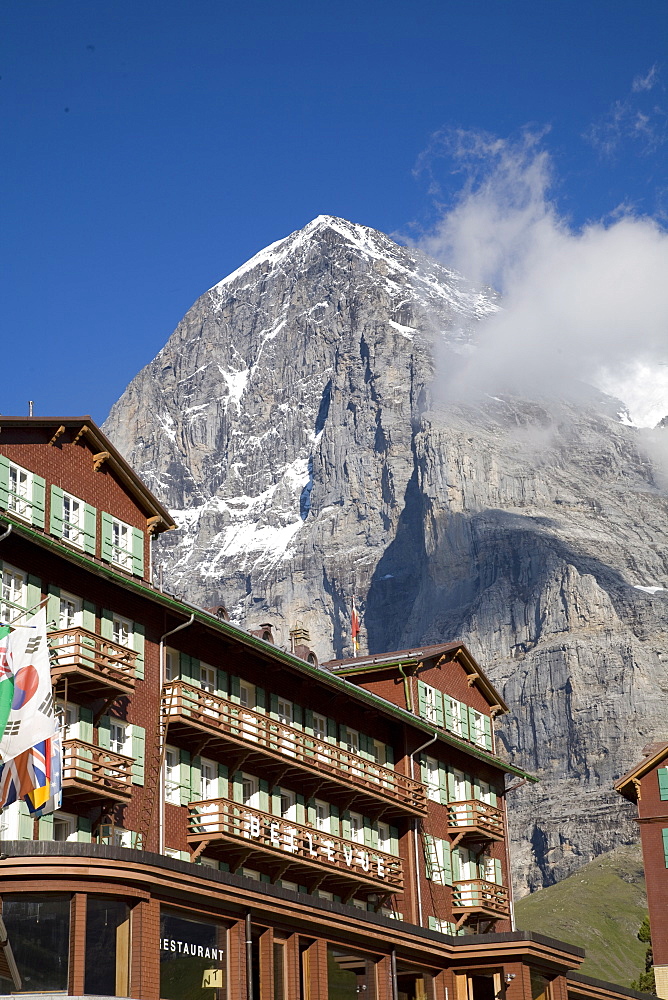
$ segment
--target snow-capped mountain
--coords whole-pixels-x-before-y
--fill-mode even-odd
[[[516,761],[539,775],[541,784],[513,793],[518,888],[550,883],[609,847],[636,839],[635,826],[611,786],[650,739],[666,738],[665,694],[668,629],[667,497],[638,430],[616,418],[624,406],[593,389],[574,401],[557,403],[499,395],[456,401],[447,395],[462,357],[470,357],[479,324],[500,307],[495,296],[420,253],[365,227],[325,215],[261,252],[198,299],[155,359],[135,378],[112,411],[104,428],[152,488],[170,506],[183,530],[166,539],[157,555],[168,587],[206,606],[222,600],[236,619],[251,628],[270,620],[283,644],[297,620],[306,625],[321,659],[348,654],[350,601],[355,592],[369,650],[379,651],[460,637],[480,659],[514,711],[501,727],[506,748]]]

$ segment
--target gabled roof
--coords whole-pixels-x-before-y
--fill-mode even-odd
[[[429,645],[371,656],[353,657],[344,659],[327,661],[321,665],[337,674],[345,676],[359,675],[400,666],[417,665],[423,661],[437,658],[444,655],[449,659],[456,660],[473,680],[492,708],[496,707],[499,713],[509,713],[509,708],[501,696],[463,643],[459,642],[452,642],[443,644]]]
[[[655,742],[643,747],[644,759],[631,770],[617,780],[613,787],[620,794],[631,801],[636,802],[638,798],[637,784],[647,773],[668,760],[668,742]]]
[[[57,430],[61,428],[75,428],[80,431],[97,454],[106,453],[105,461],[113,470],[140,506],[145,509],[149,517],[159,518],[153,527],[156,533],[173,529],[176,525],[169,511],[160,503],[117,449],[89,415],[62,417],[58,416],[48,417],[10,416],[0,415],[0,449],[2,442],[2,427],[33,429],[42,427]]]

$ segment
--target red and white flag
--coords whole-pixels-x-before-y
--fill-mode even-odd
[[[355,604],[355,598],[353,594],[352,602],[351,621],[351,632],[353,644],[353,654],[356,658],[359,649],[359,645],[360,619]]]

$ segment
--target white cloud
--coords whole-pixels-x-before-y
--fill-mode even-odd
[[[605,157],[613,157],[627,140],[644,154],[654,153],[668,138],[668,116],[665,109],[649,94],[661,83],[657,66],[653,65],[644,76],[639,75],[634,78],[629,94],[623,99],[615,101],[606,113],[593,123],[583,136]]]
[[[438,135],[432,155],[444,154],[464,178],[460,194],[420,245],[476,282],[491,283],[503,293],[503,310],[483,322],[477,351],[463,362],[445,390],[451,393],[522,391],[563,394],[582,380],[620,393],[633,386],[633,416],[638,423],[653,423],[668,412],[668,383],[663,366],[668,360],[668,234],[654,220],[621,208],[612,219],[590,223],[577,230],[558,211],[549,195],[555,178],[550,158],[537,136],[527,133],[515,142],[486,135],[456,132]],[[643,379],[654,395],[651,412],[642,411]]]
[[[652,90],[657,81],[658,75],[658,70],[656,64],[653,64],[650,68],[645,76],[639,75],[634,78],[632,85],[632,91],[635,93]]]

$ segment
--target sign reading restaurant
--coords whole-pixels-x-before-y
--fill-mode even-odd
[[[316,832],[311,829],[286,823],[262,813],[240,808],[222,800],[218,800],[214,804],[210,802],[193,807],[195,815],[191,817],[191,832],[201,835],[203,839],[228,838],[257,841],[263,848],[274,851],[279,850],[338,870],[355,869],[358,876],[389,881],[394,886],[402,885],[402,871],[400,859],[365,849],[361,846]]]

